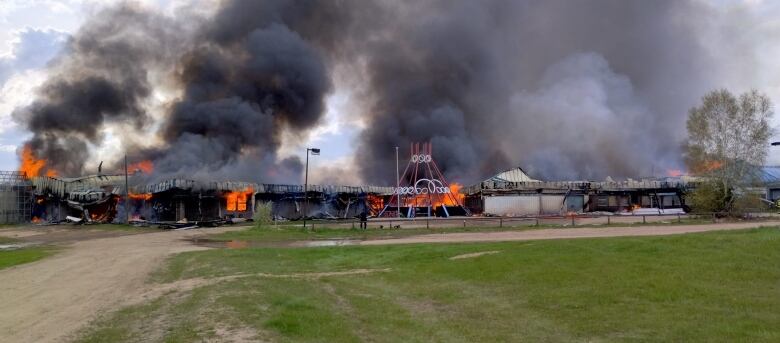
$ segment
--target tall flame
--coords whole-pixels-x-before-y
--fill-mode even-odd
[[[458,183],[453,183],[449,184],[450,194],[419,194],[411,196],[407,195],[403,196],[403,203],[406,206],[426,206],[430,202],[432,207],[447,206],[457,206],[462,205],[465,199],[465,195],[461,193],[462,185]]]
[[[22,149],[20,159],[20,164],[19,171],[25,173],[29,177],[41,176],[45,168],[45,176],[54,177],[58,175],[55,169],[46,168],[47,161],[43,159],[39,159],[35,154],[29,145],[25,145]]]

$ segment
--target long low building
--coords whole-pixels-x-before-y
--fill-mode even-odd
[[[364,211],[375,216],[389,207],[394,211],[386,211],[395,217],[394,187],[317,185],[309,185],[305,193],[303,185],[283,184],[269,184],[235,181],[198,181],[179,178],[150,182],[148,176],[141,174],[131,175],[126,180],[124,175],[93,175],[75,178],[41,177],[27,178],[16,172],[0,172],[3,176],[0,180],[0,222],[39,221],[60,221],[70,217],[83,220],[106,222],[123,221],[127,217],[161,222],[221,220],[233,218],[251,218],[259,204],[270,204],[272,214],[276,219],[326,218],[333,219],[354,218]],[[637,210],[665,212],[687,210],[684,195],[696,186],[696,177],[674,177],[616,181],[609,178],[603,181],[545,181],[532,178],[520,168],[513,168],[475,184],[460,189],[465,209],[461,212],[449,207],[427,211],[431,215],[534,216],[597,212],[629,213]],[[780,200],[780,167],[765,167],[763,176],[766,198],[773,201]],[[402,207],[402,215],[414,212]]]
[[[31,179],[34,201],[32,211],[32,220],[57,221],[63,220],[68,216],[103,222],[123,221],[128,210],[131,219],[165,222],[180,221],[205,221],[235,218],[251,218],[258,203],[271,203],[273,215],[279,219],[299,219],[304,216],[318,218],[353,218],[370,207],[372,197],[380,198],[388,195],[394,190],[390,187],[318,185],[309,185],[305,193],[303,185],[264,184],[237,181],[207,182],[183,179],[171,179],[155,182],[145,182],[144,177],[131,176],[126,180],[124,175],[93,175],[77,178],[35,177]]]
[[[672,209],[684,209],[684,193],[694,185],[692,178],[671,178],[615,181],[610,179],[603,181],[542,181],[531,178],[519,167],[505,171],[474,185],[464,188],[467,206],[472,212],[486,215],[505,216],[559,215],[573,213],[598,212],[627,212],[642,208],[652,208],[662,212]]]

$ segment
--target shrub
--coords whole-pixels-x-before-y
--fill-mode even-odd
[[[698,185],[687,197],[687,202],[695,214],[696,213],[721,213],[728,212],[731,201],[731,192],[724,187],[720,182],[705,182]]]
[[[267,226],[272,224],[273,220],[272,209],[272,202],[258,202],[255,207],[255,210],[253,215],[253,219],[255,226],[259,228]]]

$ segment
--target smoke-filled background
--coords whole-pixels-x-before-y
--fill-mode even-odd
[[[91,173],[102,157],[116,170],[120,156],[100,156],[96,150],[126,151],[130,160],[152,160],[155,177],[185,176],[189,178],[234,179],[267,182],[300,182],[302,159],[289,151],[300,149],[330,120],[327,100],[337,95],[350,110],[335,114],[339,120],[359,129],[350,142],[351,150],[336,163],[319,165],[316,182],[394,184],[396,146],[401,147],[403,165],[411,142],[433,142],[434,157],[449,179],[469,183],[514,166],[521,166],[534,177],[545,179],[594,179],[664,175],[668,169],[680,169],[687,111],[710,89],[724,87],[737,91],[763,86],[772,74],[757,70],[765,58],[755,44],[778,37],[775,27],[756,27],[756,14],[741,6],[719,6],[703,1],[340,1],[273,1],[229,0],[202,11],[187,10],[165,11],[139,3],[119,3],[93,12],[46,67],[48,73],[28,104],[14,108],[12,118],[32,134],[26,145],[63,176]]]

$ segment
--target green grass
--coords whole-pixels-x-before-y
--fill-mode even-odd
[[[334,228],[319,226],[313,230],[297,226],[270,226],[261,228],[249,227],[245,230],[225,232],[220,234],[208,236],[208,239],[219,241],[230,241],[234,240],[258,242],[282,242],[308,240],[339,239],[364,239],[391,238],[422,234],[463,232],[481,232],[505,230],[509,228],[474,227],[434,228],[383,229],[371,228],[366,230],[345,228]],[[530,229],[534,227],[525,227],[521,229]]]
[[[361,247],[221,249],[178,254],[153,276],[154,282],[171,282],[184,279],[254,273],[286,274],[350,270],[360,268],[392,268],[389,272],[304,279],[251,276],[199,287],[190,292],[174,292],[144,304],[129,307],[103,317],[82,332],[81,341],[157,341],[180,342],[209,340],[244,333],[257,340],[323,342],[380,341],[384,342],[445,341],[449,342],[498,341],[691,341],[706,342],[756,341],[777,342],[780,338],[780,228],[760,229],[670,236],[493,243],[384,246]],[[497,251],[501,253],[454,261],[449,257],[481,251]]]
[[[423,228],[381,229],[372,227],[366,230],[346,228],[337,228],[329,227],[321,223],[316,224],[314,230],[296,225],[282,225],[259,227],[247,226],[247,230],[233,231],[209,236],[208,239],[219,241],[235,241],[262,242],[272,243],[277,242],[334,239],[353,239],[360,240],[404,237],[423,234],[442,233],[471,232],[511,231],[540,229],[567,228],[573,227],[554,224],[533,225],[533,221],[513,227],[491,227],[487,226],[481,227],[463,226]],[[678,222],[674,220],[669,222],[641,223],[618,223],[598,225],[578,225],[573,228],[628,227],[671,225],[684,225],[707,224],[712,223],[711,219],[691,218],[686,218]],[[378,224],[372,223],[374,227]]]
[[[50,247],[43,247],[39,246],[37,247],[28,247],[12,250],[0,250],[0,269],[4,269],[13,266],[36,261],[51,255],[56,252],[56,248]],[[16,239],[0,236],[0,244],[11,244],[19,241]]]

